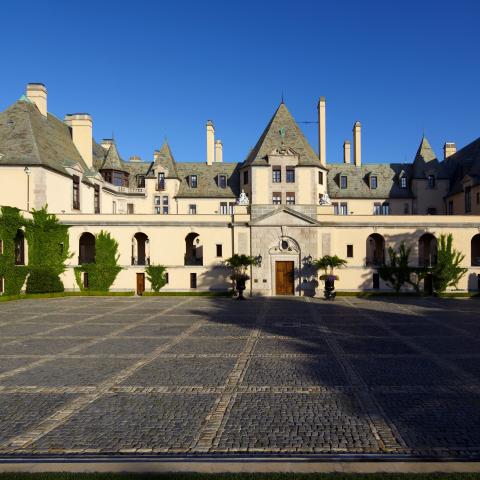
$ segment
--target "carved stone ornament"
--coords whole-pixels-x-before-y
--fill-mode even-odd
[[[239,197],[237,201],[237,205],[249,205],[249,199],[247,195],[243,189],[242,190]]]
[[[324,195],[323,193],[320,199],[320,205],[331,205],[331,201],[329,196],[326,192]]]

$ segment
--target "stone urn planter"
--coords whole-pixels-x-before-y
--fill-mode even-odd
[[[239,275],[235,280],[236,284],[235,282],[236,290],[238,291],[238,295],[237,300],[246,300],[243,293],[245,291],[246,287],[246,281],[250,278],[246,275]]]
[[[324,281],[324,298],[327,300],[332,299],[332,300],[336,297],[335,286],[335,280],[338,280],[338,276],[330,274],[326,274],[328,275],[322,275],[319,279]]]

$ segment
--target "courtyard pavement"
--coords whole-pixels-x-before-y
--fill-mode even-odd
[[[251,299],[243,302],[225,298],[180,297],[65,298],[0,303],[0,454],[210,454],[215,453],[266,454],[363,454],[474,457],[480,454],[480,317],[478,300],[428,299],[375,299],[337,298],[335,302],[298,298]]]

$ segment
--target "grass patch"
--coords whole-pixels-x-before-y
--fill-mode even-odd
[[[248,473],[230,474],[205,474],[183,473],[150,474],[106,473],[34,473],[30,474],[26,473],[5,473],[0,475],[0,480],[136,480],[140,479],[145,480],[161,479],[178,480],[296,480],[418,480],[478,480],[479,476],[475,473],[425,474],[378,473],[374,474],[344,474],[340,473],[328,474],[305,474],[283,473],[259,474]]]
[[[227,291],[187,291],[183,292],[169,291],[160,292],[143,292],[142,296],[184,296],[217,297],[228,297],[232,296],[232,293]]]
[[[132,296],[136,293],[132,291],[118,292],[107,292],[80,291],[76,292],[64,292],[50,293],[30,294],[8,295],[4,295],[0,296],[0,302],[4,302],[9,301],[27,299],[32,299],[55,298],[60,297],[99,296]]]

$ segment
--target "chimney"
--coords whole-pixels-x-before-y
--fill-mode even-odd
[[[344,164],[350,164],[351,162],[351,142],[347,140],[345,140],[343,146],[344,160]]]
[[[215,141],[215,161],[220,163],[223,162],[223,149],[222,142],[220,139]]]
[[[324,166],[326,166],[326,102],[325,97],[320,97],[317,107],[318,111],[318,126],[319,148],[319,157],[320,163]]]
[[[26,89],[26,97],[35,104],[42,115],[46,117],[47,115],[47,90],[44,84],[40,83],[28,83]]]
[[[208,120],[206,125],[207,147],[207,163],[208,165],[212,165],[214,161],[214,148],[215,150],[214,143],[214,126],[212,121]]]
[[[93,129],[91,116],[86,113],[78,113],[74,114],[67,114],[64,120],[66,124],[70,126],[73,142],[88,168],[93,168],[93,155],[92,151],[93,147],[92,131]],[[104,145],[102,141],[102,148]]]
[[[444,145],[444,159],[446,159],[452,155],[456,153],[456,144],[453,142],[446,142]]]
[[[359,121],[356,121],[353,128],[353,132],[354,156],[354,162],[357,167],[361,167],[361,125]]]

